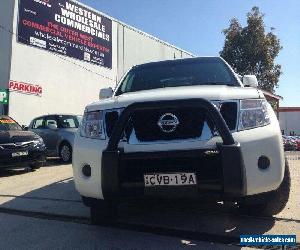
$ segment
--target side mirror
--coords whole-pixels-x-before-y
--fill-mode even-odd
[[[99,99],[104,99],[112,97],[113,93],[113,90],[110,86],[109,88],[105,88],[101,89],[99,95]]]
[[[23,125],[21,126],[24,131],[28,131],[29,127],[25,125]]]
[[[251,87],[256,88],[258,87],[258,83],[257,79],[255,75],[244,75],[243,78],[243,85],[246,87]]]

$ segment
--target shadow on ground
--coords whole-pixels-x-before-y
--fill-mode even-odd
[[[50,167],[54,166],[52,167],[60,167],[57,165],[66,165],[71,163],[65,163],[58,157],[47,157],[47,159],[44,165],[45,166]]]
[[[203,239],[203,235],[207,237],[231,237],[237,244],[240,234],[263,234],[271,230],[274,224],[274,218],[264,219],[257,219],[238,215],[236,206],[232,203],[223,204],[212,202],[204,202],[199,204],[166,202],[136,202],[122,203],[119,207],[119,215],[115,224],[109,226],[116,226],[125,225],[125,229],[149,232],[168,235],[177,232],[182,233],[185,238],[196,238]],[[12,197],[8,200],[0,205],[0,211],[4,209],[8,209],[62,216],[89,219],[89,209],[82,204],[79,196],[74,187],[74,183],[72,178],[68,178],[34,190],[26,193],[20,196]],[[180,235],[175,236],[180,237]]]
[[[20,175],[27,174],[27,173],[33,171],[29,168],[21,168],[19,169],[0,169],[0,178],[3,177],[8,177],[16,175]]]
[[[33,170],[29,167],[20,167],[22,166],[15,168],[4,169],[6,168],[0,169],[0,178],[3,177],[7,177],[17,175],[27,174],[26,173],[35,171],[37,170]],[[49,157],[51,158],[47,158],[46,162],[44,163],[43,167],[59,167],[59,165],[66,165],[71,163],[63,163],[61,159],[57,157]]]

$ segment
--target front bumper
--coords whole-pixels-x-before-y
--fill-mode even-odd
[[[0,168],[20,168],[29,166],[34,165],[36,166],[41,165],[46,161],[46,148],[44,147],[40,147],[38,148],[34,147],[30,147],[28,148],[13,150],[9,150],[5,149],[0,150]],[[15,157],[12,157],[12,153],[19,152],[26,152],[24,151],[28,152],[28,155]]]
[[[109,199],[116,200],[133,197],[149,195],[168,197],[195,197],[210,193],[219,194],[223,197],[229,198],[232,197],[236,198],[246,195],[246,187],[244,177],[244,166],[241,151],[239,145],[233,145],[219,145],[217,150],[190,150],[158,152],[125,153],[119,149],[116,151],[105,151],[102,155],[102,191],[104,199]],[[197,181],[197,185],[193,186],[165,186],[145,187],[144,182],[144,174],[161,173],[175,173],[192,172],[196,174]]]
[[[82,196],[100,199],[119,199],[123,197],[135,197],[149,195],[149,189],[144,187],[143,178],[143,173],[158,173],[195,172],[197,177],[198,185],[192,188],[183,186],[175,187],[155,187],[156,194],[171,193],[168,198],[182,191],[186,197],[191,193],[198,198],[204,194],[230,197],[235,198],[257,194],[274,190],[279,186],[283,178],[284,170],[284,154],[280,130],[276,116],[269,107],[271,123],[267,126],[231,133],[217,110],[210,102],[201,99],[201,103],[190,100],[184,100],[178,101],[174,104],[169,101],[165,103],[153,103],[133,104],[124,110],[109,141],[105,140],[94,140],[76,135],[73,153],[73,171],[76,189]],[[208,112],[214,116],[214,122],[217,126],[220,136],[215,136],[208,140],[202,141],[188,141],[164,143],[156,143],[152,145],[132,145],[125,142],[119,142],[122,134],[123,127],[133,110],[137,108],[157,108],[167,105],[203,105],[208,107]],[[258,160],[260,156],[267,156],[270,160],[270,166],[267,170],[258,168]],[[91,168],[91,177],[83,176],[82,167],[89,164]]]

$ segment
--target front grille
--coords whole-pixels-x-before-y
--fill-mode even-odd
[[[0,144],[0,148],[2,149],[15,150],[20,150],[25,149],[33,145],[33,142],[27,142],[29,143],[16,144],[14,143]]]
[[[130,120],[125,129],[126,138],[128,139],[134,128],[136,136],[139,141],[145,142],[161,140],[180,140],[197,138],[201,137],[204,122],[206,121],[213,130],[213,125],[207,117],[206,112],[202,109],[195,107],[193,108],[189,108],[167,109],[163,108],[159,110],[135,111],[132,115]],[[220,107],[220,112],[230,130],[235,130],[237,122],[237,111],[238,107],[237,102],[223,102]],[[179,124],[173,132],[167,133],[162,131],[158,124],[158,122],[162,115],[166,114],[169,113],[173,114],[178,118]],[[117,121],[119,117],[118,111],[107,111],[105,115],[106,136],[110,137]]]
[[[180,108],[175,110],[163,108],[159,110],[141,111],[137,111],[133,113],[132,118],[132,123],[135,130],[136,136],[139,141],[171,140],[181,139],[196,138],[201,137],[202,130],[206,116],[204,111],[197,108]],[[158,122],[164,114],[171,114],[175,115],[178,119],[179,124],[176,129],[172,132],[165,132],[159,127]]]

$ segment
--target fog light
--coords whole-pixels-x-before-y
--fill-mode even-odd
[[[260,156],[258,160],[258,167],[261,169],[267,169],[270,165],[270,161],[268,157],[264,156]]]
[[[89,177],[91,176],[91,169],[90,165],[84,165],[82,168],[82,172],[84,176]]]

